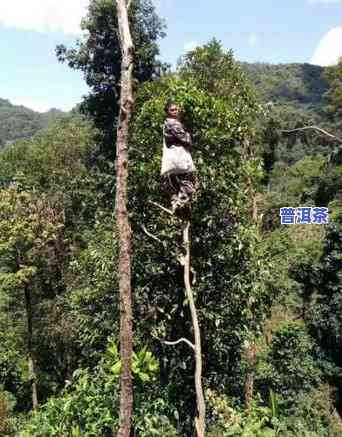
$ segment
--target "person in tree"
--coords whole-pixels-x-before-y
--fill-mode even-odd
[[[169,101],[165,107],[166,117],[163,128],[163,149],[161,173],[163,186],[166,192],[171,195],[171,201],[172,211],[174,212],[179,208],[189,205],[193,198],[195,191],[195,177],[196,169],[191,156],[190,152],[192,145],[192,141],[190,133],[186,131],[183,125],[179,119],[179,109],[176,103]]]

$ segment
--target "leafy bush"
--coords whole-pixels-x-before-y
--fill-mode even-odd
[[[47,403],[34,412],[30,420],[21,434],[22,437],[70,437],[96,437],[100,435],[111,437],[118,430],[119,392],[119,378],[121,365],[117,348],[114,343],[110,342],[106,353],[100,363],[94,370],[80,369],[74,372],[72,381],[68,383],[61,396],[50,398]],[[177,415],[160,396],[160,390],[150,384],[155,380],[158,367],[158,362],[145,347],[134,355],[133,368],[136,398],[136,404],[134,420],[134,427],[140,437],[174,436],[178,435],[168,417],[173,417],[175,422]]]

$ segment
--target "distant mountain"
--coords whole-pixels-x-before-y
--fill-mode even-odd
[[[36,132],[45,127],[52,122],[64,116],[64,112],[56,109],[52,109],[45,113],[39,113],[23,106],[12,105],[9,100],[3,99],[0,98],[0,148],[3,148],[7,144],[20,139],[24,139],[32,137]]]
[[[241,63],[240,65],[255,88],[260,99],[264,103],[271,102],[283,105],[292,106],[299,109],[320,114],[324,112],[325,100],[324,95],[328,88],[328,85],[323,75],[324,69],[325,68],[307,63],[301,64],[296,63],[284,64],[248,63]]]
[[[254,87],[261,102],[266,103],[271,102],[277,106],[281,111],[285,110],[291,114],[293,118],[309,117],[319,123],[324,121],[326,115],[324,111],[325,103],[324,95],[329,86],[323,76],[324,68],[306,63],[302,64],[295,63],[285,64],[247,63],[242,62],[240,65]],[[38,131],[65,114],[61,111],[53,109],[45,113],[39,113],[22,106],[13,105],[9,101],[0,98],[0,148],[10,142],[20,139],[31,137]]]

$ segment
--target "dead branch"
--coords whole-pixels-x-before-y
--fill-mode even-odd
[[[307,130],[315,130],[321,133],[322,134],[327,136],[333,139],[339,141],[337,142],[342,143],[342,139],[336,136],[317,126],[313,125],[311,126],[306,126],[301,128],[297,128],[289,130],[282,130],[279,132],[286,133],[292,133]]]
[[[195,350],[195,346],[188,340],[184,338],[181,338],[175,341],[163,341],[164,344],[169,345],[174,345],[178,344],[182,342],[184,342],[190,347],[194,350]]]

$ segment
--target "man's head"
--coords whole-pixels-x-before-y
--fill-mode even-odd
[[[165,110],[167,117],[177,119],[179,114],[179,108],[177,104],[173,101],[168,101],[165,107]]]

